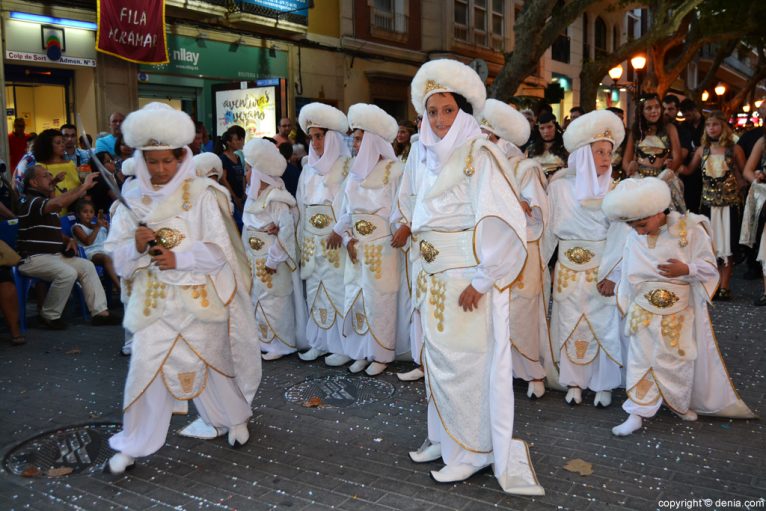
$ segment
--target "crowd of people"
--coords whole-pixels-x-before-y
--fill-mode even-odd
[[[123,323],[130,365],[125,389],[123,430],[111,439],[110,471],[118,474],[164,445],[172,413],[184,412],[192,399],[200,416],[180,434],[206,439],[226,435],[232,447],[247,442],[251,404],[261,379],[262,363],[297,353],[301,360],[378,376],[396,359],[411,359],[415,368],[397,375],[403,381],[426,380],[428,428],[422,445],[408,454],[416,464],[442,459],[444,467],[430,472],[437,483],[462,481],[490,465],[502,489],[511,494],[542,495],[526,443],[513,436],[514,408],[513,377],[527,381],[527,398],[540,399],[551,389],[563,391],[566,403],[578,406],[590,390],[595,407],[610,407],[613,389],[625,387],[627,420],[611,430],[616,437],[632,434],[664,404],[684,420],[697,420],[697,414],[753,418],[728,376],[707,312],[710,299],[731,299],[731,273],[740,243],[749,247],[753,266],[766,262],[763,177],[766,137],[761,130],[749,148],[736,143],[724,116],[714,111],[704,118],[694,105],[673,96],[644,95],[627,136],[621,110],[573,111],[564,131],[549,108],[521,111],[487,96],[477,73],[457,61],[445,59],[424,63],[413,79],[410,92],[418,123],[396,120],[376,105],[357,103],[346,111],[313,102],[300,109],[297,131],[289,118],[281,119],[275,137],[249,139],[243,127],[231,126],[213,151],[203,125],[164,104],[152,103],[126,116],[110,116],[111,133],[97,140],[95,156],[121,189],[122,198],[94,172],[80,174],[68,156],[75,137],[58,130],[38,136],[31,154],[35,163],[14,175],[14,190],[26,194],[19,210],[21,273],[51,283],[39,315],[48,328],[64,328],[61,312],[74,280],[80,280],[95,324]],[[93,264],[101,265],[124,303],[124,319],[109,313]],[[70,207],[77,216],[70,238],[62,237],[60,216]],[[66,257],[65,248],[83,248],[86,258]],[[687,121],[675,123],[679,107]]]

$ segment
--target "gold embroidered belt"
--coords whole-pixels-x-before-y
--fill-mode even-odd
[[[266,232],[250,227],[246,227],[245,230],[244,240],[254,256],[263,256],[267,255],[268,250],[274,240],[275,236],[271,235]]]
[[[305,212],[305,217],[303,223],[305,231],[318,236],[326,236],[330,234],[336,222],[335,215],[332,206],[328,204],[318,204],[316,205],[307,205]]]
[[[581,240],[560,240],[558,252],[559,254],[559,262],[568,268],[575,271],[580,272],[599,267],[606,240],[597,241]]]
[[[634,298],[635,303],[650,313],[663,316],[677,313],[687,308],[689,300],[690,288],[689,284],[681,284],[666,282],[643,282],[636,286],[636,294]]]
[[[643,177],[657,177],[666,169],[663,167],[657,168],[645,165],[639,164],[638,169],[638,174]]]
[[[387,220],[379,215],[369,214],[352,214],[351,221],[353,236],[357,239],[364,242],[369,242],[391,235],[390,228]]]
[[[423,270],[429,274],[436,274],[450,269],[475,267],[479,262],[474,247],[474,229],[455,232],[431,231],[422,231],[417,234],[417,247],[419,251]]]

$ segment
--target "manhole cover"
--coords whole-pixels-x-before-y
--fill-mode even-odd
[[[102,469],[103,464],[113,453],[108,444],[109,437],[121,430],[123,425],[116,423],[95,423],[69,427],[45,433],[25,441],[10,451],[5,457],[4,466],[7,471],[15,475],[27,477],[59,477],[64,475],[86,473]]]
[[[307,380],[291,387],[286,391],[285,397],[288,401],[308,407],[331,407],[335,408],[358,407],[389,398],[394,394],[395,388],[392,384],[378,379],[340,375],[328,375],[328,376]]]

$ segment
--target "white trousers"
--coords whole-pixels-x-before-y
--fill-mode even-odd
[[[601,348],[598,355],[590,364],[584,365],[574,364],[562,349],[559,366],[560,371],[559,378],[559,382],[562,386],[567,387],[575,386],[584,389],[589,389],[595,392],[602,391],[609,391],[620,386],[622,377],[620,366],[610,359]]]
[[[92,261],[78,257],[65,257],[61,254],[39,254],[25,258],[19,266],[19,270],[23,275],[40,279],[51,283],[50,287],[44,301],[41,316],[47,320],[54,320],[60,318],[76,280],[81,283],[85,300],[92,316],[107,310],[107,302],[104,290]]]
[[[626,399],[622,406],[623,409],[629,414],[637,415],[643,418],[651,418],[657,413],[663,402],[661,397],[652,405],[639,405],[630,399]]]
[[[477,467],[484,467],[494,462],[493,453],[477,453],[469,451],[461,447],[447,432],[444,428],[440,418],[432,400],[429,399],[428,408],[428,438],[433,443],[441,443],[442,459],[445,465],[465,464]]]
[[[110,438],[109,443],[111,448],[134,458],[151,455],[160,449],[165,443],[173,411],[179,403],[167,390],[160,375],[147,388],[142,396],[138,399],[125,411],[123,421],[123,430]],[[250,407],[232,378],[225,377],[210,368],[206,386],[198,397],[194,399],[195,406],[205,423],[214,427],[229,428],[246,422],[252,414]]]

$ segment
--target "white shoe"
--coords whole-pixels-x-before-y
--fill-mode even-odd
[[[223,435],[227,432],[227,428],[217,428],[208,424],[200,417],[179,431],[179,435],[187,437],[202,439],[213,439]]]
[[[597,391],[594,400],[594,406],[604,408],[610,406],[612,393],[611,391]]]
[[[131,457],[120,452],[118,452],[111,457],[108,462],[109,472],[114,475],[119,475],[124,473],[126,469],[133,466],[135,460]]]
[[[228,437],[228,442],[230,446],[235,447],[239,447],[247,443],[249,439],[249,433],[247,425],[247,422],[246,422],[233,427],[229,430]]]
[[[424,463],[434,461],[442,457],[441,447],[440,443],[431,443],[429,439],[426,439],[420,448],[416,451],[410,451],[409,456],[412,461],[416,463]]]
[[[697,413],[690,409],[684,414],[677,414],[682,420],[687,421],[694,421],[698,420],[698,416]]]
[[[545,496],[545,491],[543,487],[539,485],[530,485],[528,486],[524,486],[504,488],[503,489],[504,492],[510,494],[524,496]]]
[[[358,360],[353,363],[353,364],[349,366],[349,370],[350,372],[355,374],[360,372],[364,370],[369,364],[370,363],[366,360],[362,359],[363,360]]]
[[[421,367],[417,367],[409,372],[401,373],[397,373],[397,378],[401,381],[416,381],[424,378],[424,372]]]
[[[467,464],[455,464],[451,465],[445,465],[440,471],[431,471],[430,473],[432,478],[436,481],[442,483],[452,483],[466,480],[489,465],[479,466],[479,467]]]
[[[565,397],[566,402],[571,405],[578,404],[578,405],[582,403],[582,390],[578,387],[570,387]]]
[[[618,436],[627,436],[631,434],[641,428],[642,424],[642,418],[639,416],[634,414],[630,414],[628,418],[621,424],[617,426],[612,428],[613,435]]]
[[[275,352],[262,352],[261,356],[263,360],[267,361],[271,361],[279,359],[283,357],[285,355]]]
[[[527,397],[533,400],[541,398],[545,393],[545,387],[543,381],[529,381],[527,393]]]
[[[373,362],[366,368],[365,373],[369,376],[376,376],[380,374],[387,368],[388,364],[376,362]]]
[[[326,354],[326,352],[319,350],[315,348],[312,348],[307,351],[299,354],[299,358],[304,361],[313,361],[321,356]]]
[[[332,367],[337,367],[342,366],[353,360],[349,357],[341,354],[331,354],[324,359],[325,365]]]

